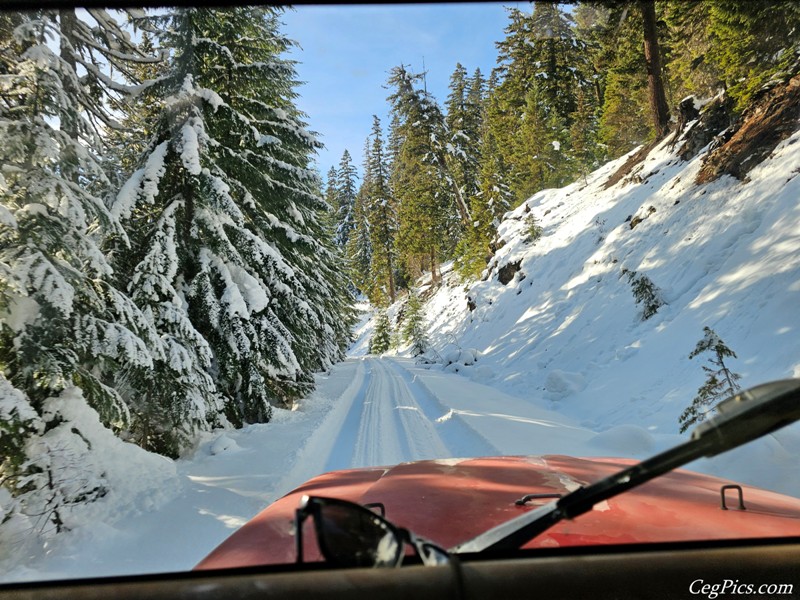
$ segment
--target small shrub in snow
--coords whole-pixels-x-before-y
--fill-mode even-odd
[[[533,214],[528,214],[525,219],[526,231],[527,234],[526,239],[527,242],[533,244],[541,238],[543,231],[543,229]]]
[[[388,315],[385,310],[381,310],[378,316],[374,332],[370,341],[369,350],[370,354],[382,354],[390,349],[392,338],[392,333],[391,326]]]
[[[425,325],[424,310],[423,306],[418,295],[412,290],[409,294],[405,318],[405,322],[402,331],[402,338],[405,343],[411,344],[412,356],[418,356],[426,352],[429,346],[429,342]]]
[[[690,359],[704,352],[711,352],[714,356],[708,359],[712,367],[703,365],[703,369],[707,375],[706,381],[699,389],[690,406],[685,409],[679,418],[681,433],[685,432],[691,425],[704,420],[707,414],[712,411],[718,402],[737,393],[741,388],[737,382],[741,376],[732,372],[724,362],[724,358],[737,358],[736,354],[725,344],[713,330],[708,327],[704,327],[704,337],[697,345],[690,355]]]
[[[600,217],[597,217],[594,222],[598,234],[597,243],[598,245],[602,243],[605,239],[606,230],[606,226],[607,220],[605,219],[600,219]]]
[[[27,399],[20,391],[13,388],[6,379],[0,376],[0,416],[5,423],[16,421],[20,424],[35,431],[16,452],[10,452],[0,465],[0,480],[9,489],[11,498],[4,508],[4,521],[17,513],[30,522],[33,528],[43,533],[58,532],[70,528],[66,514],[70,507],[102,498],[108,491],[105,473],[97,466],[93,449],[96,435],[114,435],[102,426],[96,412],[87,405],[80,388],[67,388],[59,395],[49,398],[43,402],[42,417],[30,410]]]
[[[628,277],[636,303],[642,306],[642,313],[641,317],[643,321],[655,315],[659,308],[665,304],[661,296],[660,291],[650,279],[645,275],[636,272],[623,269],[622,274]]]

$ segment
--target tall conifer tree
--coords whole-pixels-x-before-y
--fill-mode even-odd
[[[736,101],[738,110],[742,110],[754,93],[779,72],[795,74],[800,53],[800,4],[791,0],[776,2],[752,2],[745,0],[716,0],[709,3],[709,36],[714,40],[708,57],[717,65],[732,95]]]
[[[113,64],[125,69],[119,55],[135,60],[138,54],[120,28],[104,11],[90,11],[96,25],[81,21],[73,9],[1,16],[3,93],[0,97],[0,196],[0,365],[0,483],[19,499],[14,504],[24,512],[32,507],[58,531],[65,526],[59,512],[63,505],[96,499],[105,493],[105,475],[92,467],[90,435],[78,420],[86,403],[96,411],[104,425],[125,429],[131,414],[122,394],[106,385],[104,374],[111,370],[151,367],[160,350],[155,333],[129,296],[115,286],[114,272],[100,246],[107,235],[123,235],[118,222],[105,206],[104,196],[111,185],[102,160],[104,130],[116,126],[109,107],[117,106],[125,87],[99,73],[101,65]],[[50,445],[56,434],[59,448]]]
[[[163,46],[173,49],[174,57],[170,72],[155,84],[164,106],[150,152],[119,197],[114,209],[128,222],[145,219],[153,226],[136,228],[137,234],[127,260],[134,268],[133,292],[145,296],[155,319],[186,347],[188,339],[200,336],[208,345],[193,346],[196,356],[181,365],[196,373],[186,380],[206,386],[197,373],[207,371],[224,402],[224,413],[233,424],[269,420],[272,404],[285,404],[312,388],[311,371],[324,368],[341,356],[350,324],[345,287],[323,216],[327,206],[319,195],[319,182],[309,167],[310,156],[318,144],[307,131],[293,102],[293,66],[279,55],[291,44],[278,33],[278,9],[245,7],[225,10],[179,9],[154,18]],[[158,381],[145,378],[141,385],[153,390]],[[218,410],[213,398],[205,397],[212,412]],[[157,262],[148,259],[155,252],[162,258]]]
[[[370,265],[370,274],[372,282],[372,297],[378,305],[387,301],[393,303],[396,298],[396,279],[395,274],[397,267],[396,240],[398,227],[396,203],[389,186],[389,175],[382,136],[380,121],[377,116],[373,116],[373,124],[369,149],[365,164],[364,203],[370,225],[370,246],[372,250]]]
[[[476,71],[475,78],[468,79],[466,69],[458,63],[450,81],[450,91],[446,106],[447,112],[445,120],[447,131],[446,151],[449,157],[451,175],[463,198],[468,199],[475,195],[478,187],[478,174],[480,158],[480,141],[483,107],[482,89],[483,81],[479,70]]]
[[[357,172],[348,150],[344,150],[336,175],[335,184],[337,204],[335,207],[337,224],[336,228],[335,243],[340,247],[345,247],[354,227],[354,208],[357,192]]]
[[[452,237],[451,218],[455,211],[449,182],[442,178],[441,147],[437,145],[444,135],[444,125],[441,113],[430,95],[414,86],[421,76],[409,73],[404,66],[393,68],[389,82],[395,91],[390,97],[393,112],[398,118],[399,125],[395,130],[397,154],[392,164],[391,185],[398,202],[398,215],[399,225],[397,241],[398,249],[409,273],[417,276],[426,267],[436,281],[439,260],[455,247],[456,240]]]
[[[593,87],[591,62],[587,46],[577,35],[571,17],[554,2],[537,2],[531,15],[512,9],[505,39],[497,45],[500,52],[498,74],[502,79],[492,93],[489,101],[487,117],[492,134],[509,170],[509,182],[519,202],[544,187],[565,185],[581,170],[580,157],[572,151],[570,131],[578,115],[579,97],[592,99],[588,91]]]

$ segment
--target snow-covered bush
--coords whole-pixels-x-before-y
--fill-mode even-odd
[[[102,424],[97,412],[89,406],[81,390],[74,385],[42,402],[42,416],[37,415],[22,392],[13,388],[0,374],[0,423],[9,423],[11,414],[37,434],[28,436],[21,448],[22,461],[11,462],[12,455],[4,455],[0,467],[0,542],[0,554],[17,552],[21,544],[38,544],[60,531],[71,530],[87,522],[102,519],[109,523],[123,511],[123,506],[155,507],[173,496],[178,489],[176,471],[174,463],[121,440]],[[9,437],[4,429],[0,444],[6,444]]]
[[[533,214],[528,214],[525,219],[526,242],[533,244],[542,237],[543,229],[538,220]]]
[[[636,303],[642,306],[641,319],[644,321],[655,315],[659,308],[665,304],[660,291],[650,279],[646,275],[623,269],[623,274],[628,278]]]
[[[402,330],[402,336],[403,342],[411,345],[411,350],[412,356],[418,356],[426,352],[429,346],[424,313],[424,307],[421,302],[419,297],[415,291],[410,290],[406,307],[405,318]]]
[[[392,342],[392,330],[388,315],[385,310],[381,310],[378,315],[375,327],[369,346],[369,353],[379,355],[389,350]]]
[[[477,363],[481,355],[480,351],[474,348],[461,348],[457,343],[449,343],[443,347],[440,352],[434,349],[430,349],[424,354],[417,357],[417,364],[440,365],[444,371],[458,373],[462,371],[467,367],[472,367]]]

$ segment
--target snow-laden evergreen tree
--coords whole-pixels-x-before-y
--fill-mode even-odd
[[[641,274],[634,271],[623,269],[623,273],[627,278],[631,286],[632,292],[636,303],[642,307],[641,318],[643,321],[648,319],[655,315],[660,307],[665,304],[660,290],[647,275]]]
[[[389,183],[389,173],[384,151],[380,121],[377,116],[373,116],[373,125],[370,138],[369,151],[365,161],[364,200],[369,226],[371,257],[369,272],[372,284],[370,288],[370,299],[376,306],[394,302],[396,298],[396,288],[395,273],[397,266],[396,238],[398,229],[396,203],[391,193]]]
[[[337,173],[336,168],[332,166],[329,170],[326,178],[325,195],[325,200],[333,212],[338,214],[339,204],[339,200],[337,186]]]
[[[430,95],[415,86],[422,76],[412,74],[402,66],[393,69],[389,81],[395,92],[390,97],[393,113],[398,116],[398,127],[393,133],[398,151],[392,164],[391,186],[398,203],[398,220],[397,247],[406,269],[411,276],[417,276],[426,268],[430,270],[434,281],[438,279],[437,270],[439,261],[450,253],[456,245],[459,233],[457,229],[458,218],[450,182],[443,175],[440,141],[445,133],[442,114]]]
[[[294,103],[294,68],[281,54],[291,43],[278,32],[278,8],[243,7],[227,9],[188,8],[169,11],[151,18],[161,42],[173,55],[170,70],[153,85],[163,103],[158,128],[140,167],[120,193],[114,207],[132,231],[132,247],[123,260],[134,274],[131,293],[144,300],[163,331],[194,353],[161,365],[167,372],[178,367],[205,402],[199,406],[189,404],[180,408],[213,423],[219,407],[213,389],[223,398],[225,416],[235,425],[269,420],[272,404],[283,405],[312,389],[312,371],[325,368],[342,357],[352,321],[345,281],[337,269],[339,260],[323,216],[328,207],[320,195],[320,182],[308,164],[319,143],[307,130]],[[158,394],[155,378],[144,385]],[[168,405],[172,400],[162,397],[157,402]]]
[[[365,185],[363,182],[356,197],[354,208],[354,228],[345,248],[345,253],[351,281],[359,292],[368,297],[373,286],[371,271],[372,256],[371,227],[368,214]]]
[[[407,302],[402,331],[402,339],[404,343],[409,344],[412,355],[416,357],[424,353],[428,350],[430,344],[428,338],[423,305],[417,293],[413,289],[409,291]]]
[[[466,108],[464,125],[466,130],[476,137],[476,142],[479,142],[480,133],[483,127],[485,111],[485,103],[488,83],[485,80],[480,68],[476,68],[468,82],[466,94]]]
[[[453,179],[463,198],[468,199],[477,194],[480,153],[479,149],[483,111],[482,88],[483,84],[479,69],[474,79],[470,80],[464,67],[459,62],[450,80],[450,91],[446,105],[447,112],[445,122],[447,129],[447,138],[445,146]]]
[[[510,11],[510,22],[506,29],[506,38],[499,43],[498,74],[501,80],[492,94],[487,109],[487,120],[509,171],[509,182],[519,202],[544,187],[560,186],[571,181],[581,170],[577,155],[571,151],[570,130],[576,120],[579,93],[584,89],[584,103],[594,98],[590,93],[594,86],[592,79],[593,70],[587,46],[577,35],[570,15],[553,2],[536,2],[530,15],[515,9]]]
[[[348,150],[344,150],[336,175],[336,195],[337,199],[336,214],[337,227],[334,242],[341,248],[345,247],[354,227],[354,207],[358,190],[357,181],[357,171],[352,162],[351,156]]]
[[[105,141],[110,146],[106,158],[108,169],[117,190],[137,167],[139,159],[144,152],[158,122],[159,110],[159,103],[149,83],[157,78],[167,70],[166,56],[159,56],[154,44],[153,35],[147,31],[142,31],[138,50],[144,57],[131,65],[124,73],[127,83],[131,85],[131,92],[122,98],[120,103],[121,127],[112,128],[106,136]]]
[[[698,390],[697,395],[679,417],[680,430],[681,434],[694,424],[703,421],[719,402],[734,395],[742,389],[738,382],[741,376],[731,371],[725,363],[725,358],[738,358],[735,354],[710,327],[704,327],[704,336],[689,356],[690,359],[706,352],[711,352],[713,356],[707,360],[713,367],[701,366],[708,377],[705,382]]]
[[[501,153],[491,132],[486,132],[483,143],[483,154],[479,189],[470,199],[471,212],[473,221],[466,231],[460,244],[456,266],[463,277],[478,277],[484,269],[496,250],[497,230],[504,214],[511,209],[514,201],[514,194],[506,183],[507,171]]]
[[[385,309],[381,309],[378,314],[377,320],[369,346],[369,353],[376,355],[382,354],[390,349],[392,342],[392,330],[389,317]]]
[[[101,72],[101,66],[111,64],[123,69],[123,60],[137,60],[137,53],[116,23],[103,11],[90,11],[94,25],[80,20],[72,9],[3,15],[0,27],[0,140],[0,384],[0,484],[16,497],[13,509],[39,519],[39,528],[63,529],[62,506],[94,499],[105,493],[104,474],[92,466],[90,432],[84,431],[74,406],[87,401],[86,411],[96,411],[104,426],[125,429],[131,414],[121,394],[107,385],[102,375],[112,370],[151,368],[161,349],[149,322],[126,294],[115,287],[113,270],[100,246],[107,235],[125,236],[103,200],[111,185],[102,165],[103,131],[116,126],[109,107],[116,106],[122,87]]]

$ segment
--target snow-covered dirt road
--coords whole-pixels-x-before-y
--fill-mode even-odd
[[[330,375],[321,379],[317,395],[330,401],[332,406],[303,446],[279,488],[282,492],[321,472],[354,467],[388,465],[420,459],[539,453],[596,454],[598,449],[592,447],[596,435],[554,412],[538,408],[532,403],[503,393],[460,376],[418,366],[411,359],[365,357],[360,359],[351,359],[336,367]],[[647,447],[623,449],[626,453],[651,450]]]

